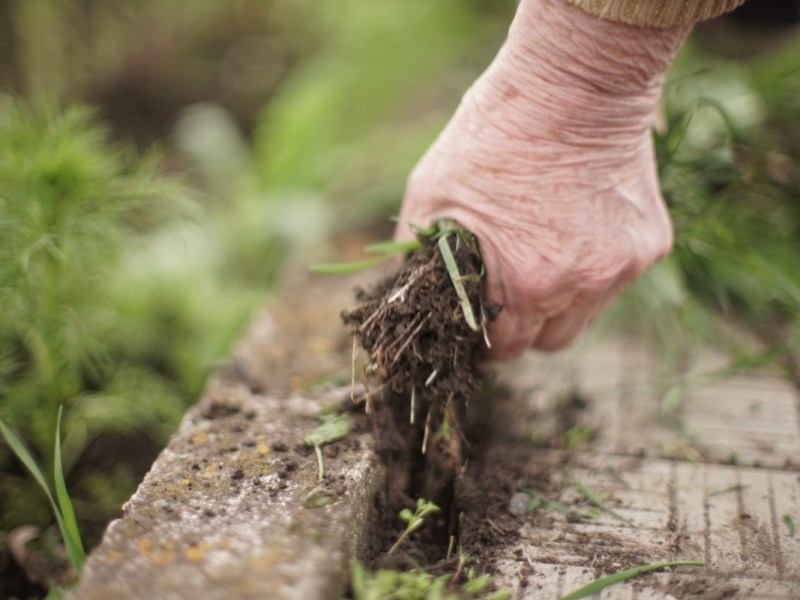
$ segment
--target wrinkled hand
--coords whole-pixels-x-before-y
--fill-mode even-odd
[[[467,93],[455,115],[410,176],[401,212],[397,239],[411,238],[408,223],[426,226],[436,217],[449,216],[477,235],[486,266],[488,298],[505,308],[490,328],[493,358],[515,357],[531,346],[551,350],[565,346],[628,284],[671,249],[673,231],[660,193],[650,129],[660,98],[664,74],[688,30],[684,28],[663,30],[641,29],[595,19],[561,0],[522,0],[507,41],[491,66]]]

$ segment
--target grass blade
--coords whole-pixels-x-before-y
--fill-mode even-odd
[[[334,275],[348,274],[368,269],[390,259],[392,255],[383,255],[378,257],[347,263],[326,263],[313,265],[308,269],[312,272],[317,274]]]
[[[43,474],[32,455],[19,438],[6,426],[4,422],[0,418],[0,431],[11,449],[17,457],[28,470],[46,494],[48,498],[56,509],[56,506],[48,484]]]
[[[80,571],[85,558],[85,553],[82,543],[77,521],[72,503],[66,485],[63,469],[61,450],[61,439],[60,434],[63,405],[59,407],[54,450],[54,477],[56,494],[63,518],[65,529],[62,533],[67,550],[76,573]]]
[[[470,302],[462,282],[462,277],[460,273],[452,251],[449,246],[448,241],[449,235],[442,235],[437,242],[451,280],[461,303],[463,313],[470,328],[474,331],[480,331]]]
[[[400,242],[394,242],[390,241],[380,242],[366,246],[365,249],[367,252],[383,254],[389,254],[394,255],[399,254],[403,254],[417,250],[422,247],[422,243],[417,240],[410,240],[412,241]]]
[[[790,537],[794,537],[797,532],[797,527],[794,522],[791,516],[787,513],[782,516],[782,520],[785,525],[789,531]]]
[[[597,594],[609,586],[634,578],[646,573],[670,567],[685,566],[705,566],[705,563],[701,561],[669,561],[644,565],[621,571],[596,580],[562,597],[561,600],[577,600]]]
[[[0,431],[11,449],[27,469],[44,492],[49,500],[55,518],[75,571],[79,572],[83,560],[77,551],[73,556],[71,537],[61,513],[48,484],[41,470],[30,452],[18,437],[6,426],[0,418]]]
[[[588,501],[602,511],[623,522],[630,524],[631,521],[622,516],[609,507],[599,498],[595,492],[579,479],[573,477],[572,480],[578,489]]]

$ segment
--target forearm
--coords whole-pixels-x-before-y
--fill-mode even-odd
[[[593,16],[612,21],[643,27],[665,28],[692,24],[721,15],[732,10],[745,1],[743,0],[565,0]]]
[[[566,147],[564,160],[579,159],[581,154],[575,149],[614,146],[622,153],[635,152],[641,137],[651,126],[661,93],[664,75],[688,32],[688,26],[665,29],[640,28],[597,19],[560,0],[522,0],[505,44],[488,71],[469,93],[468,104],[474,106],[473,115],[484,126],[495,123],[494,114],[502,114],[500,125],[513,135],[533,140],[548,140],[547,145],[540,146],[542,153],[561,153],[559,146]]]

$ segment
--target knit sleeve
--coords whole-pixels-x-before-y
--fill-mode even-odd
[[[696,23],[720,15],[733,9],[744,2],[744,0],[565,0],[592,15],[608,20],[643,27],[665,28]]]

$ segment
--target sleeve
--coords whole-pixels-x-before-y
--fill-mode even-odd
[[[745,0],[566,0],[566,1],[599,18],[641,27],[666,28],[691,24],[718,16],[735,8]]]

